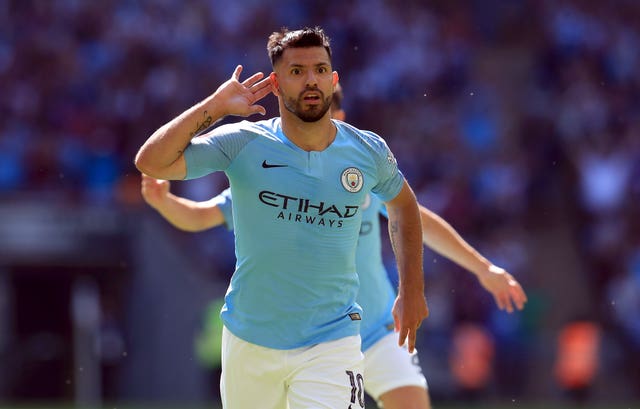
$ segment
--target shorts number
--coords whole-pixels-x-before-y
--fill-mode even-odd
[[[364,391],[364,385],[363,377],[360,373],[354,374],[354,372],[347,370],[346,373],[348,375],[351,386],[351,397],[350,402],[355,405],[356,401],[356,395],[357,397],[357,402],[361,408],[365,408]]]

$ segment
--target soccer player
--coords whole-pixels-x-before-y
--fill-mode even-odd
[[[364,355],[365,390],[385,409],[431,409],[430,400],[427,391],[427,383],[422,373],[416,352],[409,354],[395,343],[391,310],[395,293],[384,266],[381,255],[380,222],[379,213],[386,214],[384,205],[376,196],[367,195],[363,208],[362,224],[357,250],[356,269],[360,277],[360,289],[357,300],[364,310],[361,326],[362,348]],[[511,312],[516,308],[522,309],[526,300],[526,296],[520,285],[508,272],[492,264],[459,236],[457,232],[444,220],[423,206],[419,206],[422,222],[422,236],[425,244],[475,274],[484,288],[492,294],[499,308]],[[233,220],[229,188],[213,199],[203,202],[196,202],[171,194],[169,181],[156,180],[143,174],[141,191],[145,201],[176,227],[188,231],[200,231],[224,224],[232,230]],[[343,96],[339,83],[333,95],[331,114],[334,119],[344,120],[346,115],[341,106]]]
[[[399,288],[393,310],[399,345],[407,343],[409,352],[414,351],[417,328],[429,314],[424,293],[420,217],[415,196],[399,170],[395,159],[382,137],[330,118],[329,109],[339,74],[332,70],[330,43],[322,28],[274,32],[269,38],[267,48],[274,71],[266,78],[259,72],[240,82],[241,66],[213,94],[156,130],[139,150],[135,162],[141,172],[160,179],[175,180],[194,178],[216,171],[224,171],[230,183],[235,231],[236,265],[221,314],[223,322],[221,394],[223,406],[228,409],[263,408],[355,408],[364,406],[360,325],[362,310],[355,301],[359,286],[355,266],[355,256],[365,198],[372,191],[385,202],[389,217],[389,232],[398,266]],[[267,111],[256,103],[272,91],[278,98],[280,117],[256,122],[243,121],[216,127],[200,136],[194,136],[227,115],[246,116]]]

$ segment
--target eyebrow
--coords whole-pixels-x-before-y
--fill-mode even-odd
[[[302,64],[301,64],[294,63],[289,65],[290,68],[302,68],[306,66]],[[319,63],[312,65],[313,67],[330,66],[330,64],[326,62],[322,62],[320,63]]]

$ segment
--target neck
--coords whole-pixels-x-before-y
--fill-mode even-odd
[[[285,109],[281,109],[281,119],[282,129],[287,138],[298,147],[306,151],[322,151],[328,147],[334,140],[336,135],[337,129],[331,120],[329,111],[319,120],[315,122],[304,122],[294,114]]]

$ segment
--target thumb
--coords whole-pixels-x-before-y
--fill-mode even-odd
[[[251,114],[255,114],[266,115],[266,110],[263,106],[259,105],[255,105],[251,107]]]
[[[395,332],[399,332],[400,330],[400,325],[401,327],[400,321],[396,313],[393,314],[394,324],[394,330]]]

